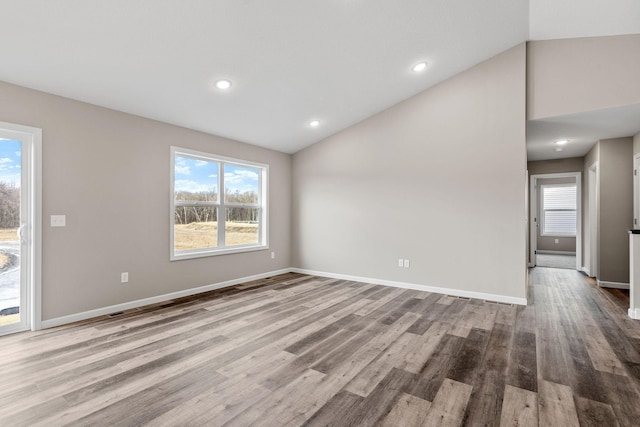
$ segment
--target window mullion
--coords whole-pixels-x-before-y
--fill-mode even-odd
[[[184,206],[188,207],[193,206],[210,206],[214,207],[218,205],[218,203],[216,202],[194,201],[196,200],[178,200],[180,201],[175,201],[174,204],[176,207],[180,207]]]
[[[226,191],[224,181],[224,162],[219,162],[218,181],[218,188],[220,188],[219,200],[219,204],[217,216],[218,220],[218,246],[223,248],[226,247],[226,215],[225,198],[224,196]]]

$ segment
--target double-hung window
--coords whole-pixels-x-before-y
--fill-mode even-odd
[[[256,250],[267,249],[267,189],[268,165],[241,160],[175,147],[171,147],[171,260],[199,257]]]
[[[543,236],[576,236],[576,207],[577,199],[576,184],[550,184],[541,186],[541,224]]]

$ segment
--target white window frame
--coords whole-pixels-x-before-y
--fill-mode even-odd
[[[540,217],[540,224],[541,228],[540,235],[547,237],[576,237],[577,230],[573,233],[549,233],[545,232],[545,212],[546,210],[544,204],[544,189],[548,187],[576,187],[576,194],[578,190],[577,183],[565,183],[563,184],[544,184],[540,186],[541,193],[540,196],[540,204],[541,208]],[[578,226],[578,222],[577,218],[578,212],[577,205],[578,201],[577,193],[576,195],[576,209],[548,209],[551,211],[571,211],[575,212],[576,216],[576,227]]]
[[[171,146],[170,155],[170,261],[248,252],[268,249],[268,176],[269,166],[265,164],[222,156],[179,147]],[[181,205],[175,201],[175,162],[176,156],[218,163],[218,200],[214,202],[199,202],[198,205],[214,206],[218,208],[218,246],[214,248],[207,248],[179,251],[175,251],[175,213],[175,207]],[[237,166],[245,166],[259,170],[258,195],[258,204],[228,203],[224,200],[225,189],[224,184],[224,164],[231,164]],[[228,207],[237,207],[256,208],[260,209],[258,229],[259,242],[255,244],[225,246],[225,225],[226,215],[224,210]]]

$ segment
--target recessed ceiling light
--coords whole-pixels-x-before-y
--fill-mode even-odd
[[[560,152],[564,150],[563,149],[559,147],[555,149],[556,152]]]
[[[232,85],[230,81],[228,80],[220,80],[216,82],[216,87],[219,89],[225,90],[230,88]]]
[[[564,145],[568,143],[570,141],[566,139],[562,140],[555,141],[555,144],[560,145]]]
[[[309,122],[309,126],[314,127],[315,127],[319,126],[320,122],[319,120],[313,120]]]
[[[427,62],[422,62],[415,64],[412,68],[412,70],[415,72],[420,72],[426,69],[427,65],[428,65]]]

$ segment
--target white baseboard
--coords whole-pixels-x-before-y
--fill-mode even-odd
[[[589,271],[586,267],[585,268],[584,266],[577,270],[581,272],[582,272],[588,276],[588,277],[592,277]]]
[[[568,255],[575,256],[576,254],[576,252],[569,251],[565,251],[545,250],[536,250],[536,253],[539,254],[547,254],[564,255]]]
[[[604,281],[597,280],[597,285],[600,287],[608,288],[621,289],[630,289],[630,287],[629,283],[616,282]]]
[[[295,268],[287,268],[279,270],[263,273],[208,285],[156,296],[123,303],[87,311],[41,321],[41,329],[45,329],[85,320],[118,312],[188,296],[236,285],[242,283],[291,272],[374,284],[436,293],[440,294],[471,298],[518,305],[527,305],[527,299],[453,289],[378,279],[331,273]]]
[[[523,305],[527,305],[527,300],[524,298],[511,297],[499,295],[453,289],[423,285],[370,278],[340,274],[330,273],[304,269],[296,268],[292,268],[291,271],[298,273],[338,279],[368,283],[387,286],[430,292],[447,295],[478,299],[511,304]]]
[[[633,319],[636,320],[640,320],[640,308],[632,309],[634,308],[629,308],[628,311],[628,316]]]
[[[263,273],[208,285],[142,299],[114,305],[65,316],[41,321],[41,329],[45,329],[97,317],[161,302],[193,295],[218,289],[233,286],[242,283],[286,273],[291,272],[292,269],[287,268],[279,270]]]

